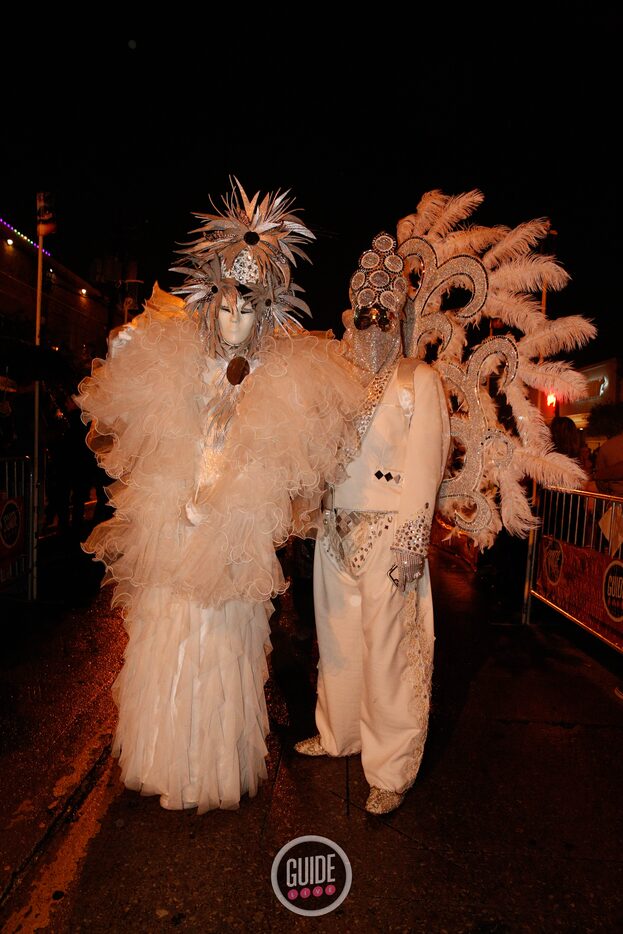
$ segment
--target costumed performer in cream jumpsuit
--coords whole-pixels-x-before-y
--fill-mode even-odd
[[[325,534],[315,547],[314,594],[319,660],[316,715],[317,735],[294,746],[300,754],[342,756],[359,753],[370,790],[365,809],[372,814],[386,814],[399,806],[416,777],[421,762],[428,725],[434,641],[433,612],[427,555],[436,499],[446,465],[450,440],[448,408],[439,376],[427,363],[403,357],[400,315],[409,288],[393,237],[380,233],[360,260],[360,267],[351,280],[352,311],[344,315],[346,356],[354,363],[368,392],[358,421],[359,453],[347,468],[349,478],[333,487],[331,499],[325,503]]]

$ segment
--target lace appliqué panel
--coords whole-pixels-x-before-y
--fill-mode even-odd
[[[323,542],[327,552],[339,567],[355,577],[361,573],[375,542],[394,521],[395,515],[391,513],[358,511],[334,508],[325,511],[323,516],[324,532]]]
[[[406,783],[404,791],[415,782],[423,756],[428,729],[433,667],[433,647],[427,644],[427,637],[418,614],[418,598],[417,591],[412,591],[406,595],[401,615],[401,623],[405,631],[405,635],[400,647],[406,654],[408,664],[402,676],[408,683],[412,690],[409,706],[414,716],[414,725],[417,731],[411,747],[405,775]]]

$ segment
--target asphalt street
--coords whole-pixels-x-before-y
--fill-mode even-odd
[[[244,798],[238,811],[172,812],[122,786],[109,748],[116,714],[109,690],[121,664],[125,637],[120,613],[110,609],[108,591],[99,591],[99,572],[73,543],[49,547],[39,604],[31,608],[3,599],[4,652],[1,667],[0,843],[3,890],[0,921],[6,933],[44,931],[56,934],[179,931],[199,932],[315,930],[381,932],[614,932],[623,929],[623,860],[622,855],[623,701],[617,692],[623,682],[620,655],[568,621],[536,606],[530,626],[520,625],[519,573],[513,584],[507,559],[475,571],[466,562],[438,546],[431,555],[437,639],[430,731],[421,771],[402,808],[383,818],[373,818],[362,809],[368,792],[359,759],[307,759],[293,753],[293,742],[312,732],[316,655],[309,581],[303,576],[280,603],[272,624],[273,647],[267,691],[271,721],[269,776],[255,799]],[[342,905],[322,917],[307,918],[292,913],[277,900],[270,881],[272,862],[282,846],[303,834],[327,837],[345,850],[352,868],[352,887]]]

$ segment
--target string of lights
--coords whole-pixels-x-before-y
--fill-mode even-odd
[[[15,228],[7,221],[0,216],[0,224],[4,227],[8,229],[11,233],[20,238],[36,249],[40,249],[37,243]],[[44,255],[51,257],[51,253],[42,247]],[[6,242],[10,245],[13,245],[12,237],[8,237]]]

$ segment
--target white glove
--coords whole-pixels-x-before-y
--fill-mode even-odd
[[[390,576],[402,594],[423,575],[424,568],[424,558],[419,555],[405,549],[395,548],[391,548],[396,560],[395,569],[397,573],[397,580],[390,572]]]
[[[133,328],[129,325],[123,325],[115,331],[111,332],[109,339],[109,351],[112,357],[125,344],[130,341],[133,333]]]

